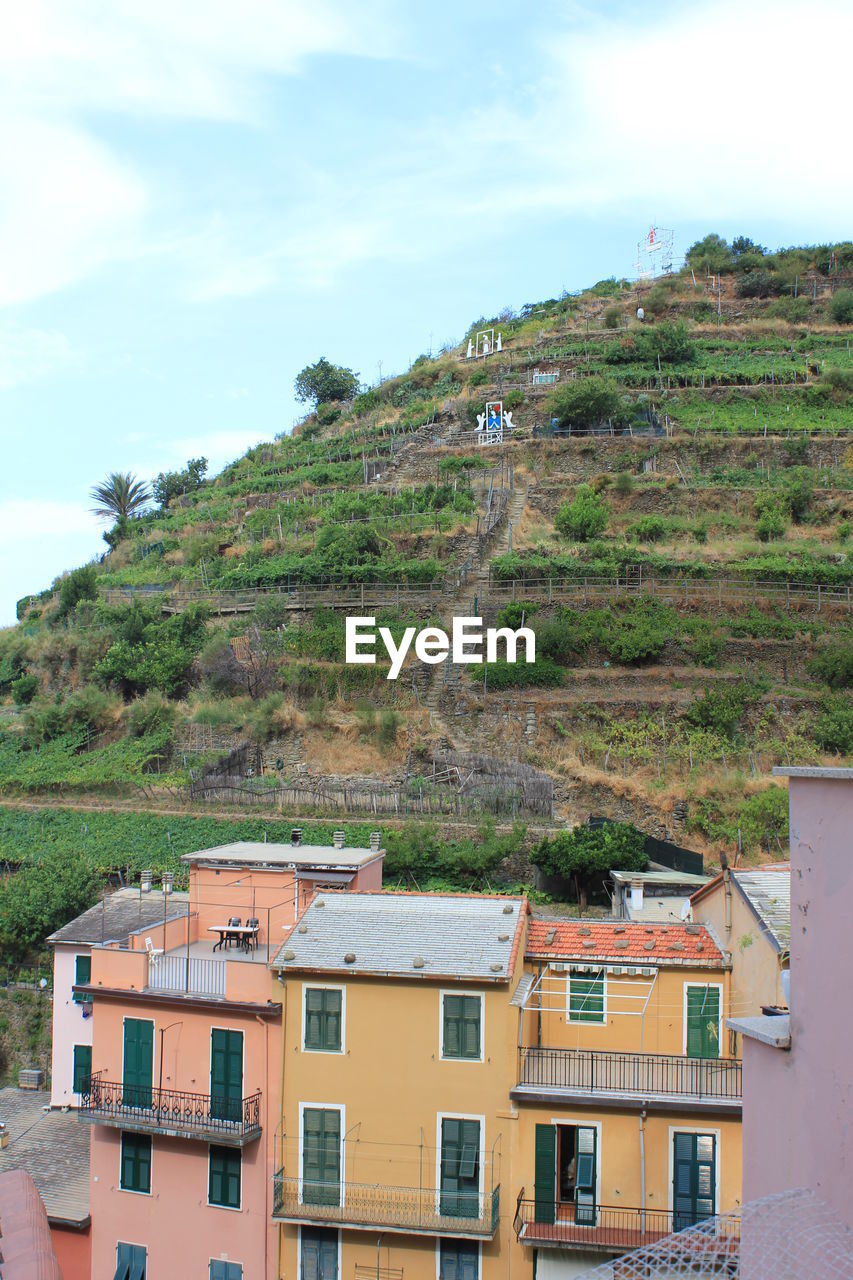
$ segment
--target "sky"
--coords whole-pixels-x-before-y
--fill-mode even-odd
[[[296,373],[323,354],[369,382],[406,368],[418,354],[460,339],[473,319],[633,271],[637,242],[652,223],[675,229],[677,254],[706,233],[745,234],[770,247],[853,237],[847,79],[829,53],[853,44],[853,9],[848,0],[813,0],[807,10],[786,0],[723,0],[657,4],[433,0],[429,6],[385,0],[43,0],[0,0],[0,626],[14,622],[16,600],[105,549],[88,490],[115,469],[148,478],[204,454],[215,471],[253,445],[290,429],[302,410],[292,394]]]

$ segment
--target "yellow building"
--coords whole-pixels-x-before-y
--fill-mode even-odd
[[[307,1280],[371,1280],[467,1280],[506,1274],[515,1205],[504,1178],[511,1165],[514,1113],[509,1096],[517,1055],[518,1009],[510,1003],[522,973],[527,904],[523,898],[324,892],[311,903],[272,964],[281,982],[283,1061],[282,1121],[273,1213],[279,1224],[279,1275]]]
[[[602,1260],[738,1205],[741,1193],[741,1063],[731,1057],[723,1026],[731,1004],[730,964],[705,926],[582,921],[533,921],[527,938],[525,973],[514,1000],[522,1008],[517,1077],[510,1095],[518,1114],[513,1163],[517,1243],[528,1264],[513,1260],[512,1275],[530,1274],[533,1260],[538,1280],[580,1272]]]

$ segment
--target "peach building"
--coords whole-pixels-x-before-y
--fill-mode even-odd
[[[275,1137],[280,1121],[282,1004],[267,962],[319,886],[346,888],[380,884],[383,853],[375,837],[368,849],[346,849],[338,836],[333,846],[308,846],[295,828],[291,844],[237,843],[188,855],[189,889],[181,909],[152,932],[130,934],[127,945],[92,945],[90,979],[73,990],[93,1002],[92,1074],[81,1089],[79,1120],[91,1124],[92,1276],[131,1280],[197,1276],[217,1280],[247,1280],[272,1274],[277,1240],[272,1210]]]

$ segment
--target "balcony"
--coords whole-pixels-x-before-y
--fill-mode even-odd
[[[259,1092],[240,1100],[164,1089],[124,1086],[120,1083],[105,1081],[96,1073],[85,1083],[78,1115],[85,1122],[154,1135],[193,1139],[229,1146],[244,1146],[258,1139],[261,1133]]]
[[[274,1200],[273,1217],[280,1221],[319,1224],[358,1229],[368,1227],[409,1233],[489,1239],[494,1236],[499,1220],[500,1186],[482,1193],[444,1193],[428,1187],[406,1187],[352,1183],[338,1184],[314,1184],[279,1172],[274,1179]]]
[[[524,1047],[519,1050],[518,1082],[510,1094],[517,1101],[548,1101],[562,1097],[584,1105],[633,1106],[640,1103],[653,1110],[699,1110],[738,1113],[742,1107],[742,1064],[738,1059],[703,1059],[671,1055]]]
[[[598,1206],[592,1211],[590,1224],[575,1223],[573,1206],[536,1203],[533,1199],[524,1199],[523,1193],[518,1199],[514,1224],[516,1236],[521,1243],[539,1248],[546,1247],[612,1254],[646,1247],[677,1231],[685,1230],[694,1225],[687,1216],[664,1210]],[[737,1262],[739,1245],[738,1224],[725,1219],[718,1222],[719,1230],[716,1242],[721,1258]]]

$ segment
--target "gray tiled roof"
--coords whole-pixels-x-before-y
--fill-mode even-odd
[[[344,971],[400,977],[436,977],[507,981],[515,955],[519,953],[516,943],[524,899],[484,898],[448,895],[357,893],[324,893],[307,908],[272,963],[279,970]]]
[[[163,923],[164,916],[162,892],[158,889],[140,896],[139,889],[119,889],[107,896],[103,903],[99,903],[63,926],[48,937],[47,942],[98,944],[105,942],[125,942],[131,933]],[[186,916],[187,893],[175,891],[170,896],[167,920]]]
[[[734,870],[732,876],[778,950],[785,950],[790,944],[790,908],[791,884],[790,867],[777,870]]]
[[[50,1094],[46,1091],[29,1091],[10,1087],[0,1089],[0,1118],[10,1133],[10,1144],[0,1152],[0,1173],[12,1169],[24,1169],[29,1172],[44,1202],[49,1219],[81,1226],[89,1217],[89,1183],[90,1129],[78,1122],[76,1111],[49,1110]]]
[[[242,841],[231,843],[183,855],[181,860],[188,864],[251,866],[278,868],[307,868],[356,869],[378,857],[380,851],[361,847],[340,847],[321,845]]]

